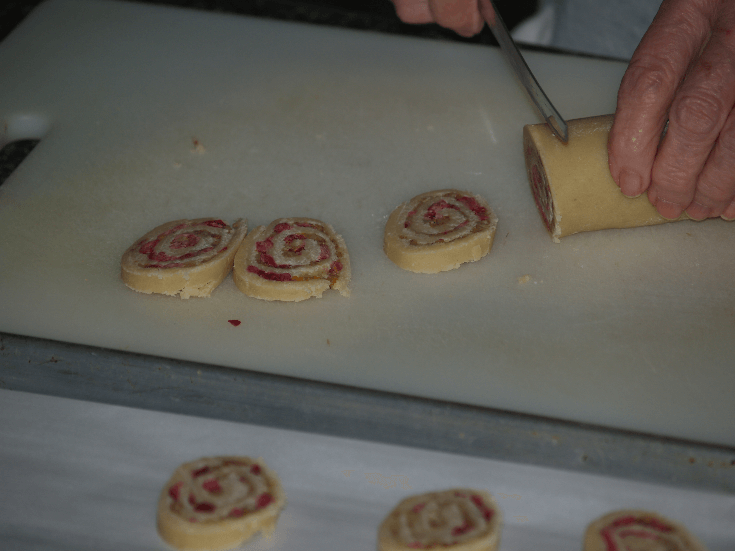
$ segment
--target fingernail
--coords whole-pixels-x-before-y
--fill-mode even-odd
[[[637,173],[625,170],[620,173],[620,189],[623,194],[628,197],[636,197],[642,194],[644,190],[642,178]]]
[[[729,205],[722,214],[721,218],[727,221],[734,221],[735,219],[735,201]]]
[[[699,203],[694,202],[686,209],[686,213],[691,219],[699,221],[708,218],[712,214],[712,209]]]
[[[683,207],[680,205],[675,203],[660,199],[656,199],[654,205],[656,209],[660,215],[668,220],[674,220],[678,219],[681,215],[683,211]]]

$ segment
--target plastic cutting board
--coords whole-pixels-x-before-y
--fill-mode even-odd
[[[540,121],[496,49],[120,2],[51,0],[42,5],[0,45],[0,115],[3,142],[30,136],[42,141],[0,189],[0,331],[398,392],[731,446],[735,446],[735,226],[719,220],[575,235],[554,245],[537,214],[525,176],[521,143],[522,125]],[[299,304],[263,302],[241,295],[230,278],[208,299],[185,300],[134,293],[119,280],[119,256],[136,238],[166,220],[202,217],[247,218],[251,227],[285,216],[310,216],[330,222],[346,239],[353,263],[352,297],[344,299],[335,292]],[[447,187],[465,189],[485,195],[501,220],[494,248],[485,259],[445,274],[421,275],[399,270],[382,253],[382,231],[393,207],[421,192]],[[528,60],[549,95],[568,119],[612,112],[624,64],[556,55],[528,54]]]

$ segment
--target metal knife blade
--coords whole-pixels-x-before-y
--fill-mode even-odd
[[[532,73],[518,49],[492,0],[477,0],[482,15],[499,44],[504,55],[510,64],[519,80],[546,121],[554,131],[555,135],[564,143],[568,143],[568,130],[566,122],[551,102]]]

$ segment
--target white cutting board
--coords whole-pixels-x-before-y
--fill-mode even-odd
[[[543,227],[526,182],[521,147],[521,126],[540,120],[495,49],[127,3],[50,0],[0,45],[0,118],[7,123],[4,140],[37,135],[42,141],[0,190],[0,331],[29,335],[429,397],[735,446],[735,227],[720,220],[576,235],[554,245]],[[333,224],[347,242],[353,265],[352,297],[344,299],[335,292],[301,303],[272,303],[244,297],[229,278],[209,299],[180,299],[134,293],[119,281],[119,257],[131,242],[165,220],[202,217],[247,217],[252,227],[282,216],[313,216]],[[418,193],[444,187],[464,188],[485,195],[500,218],[493,252],[483,260],[439,275],[412,274],[395,267],[382,253],[382,228],[393,207]],[[529,62],[560,111],[569,118],[611,113],[624,64],[561,56],[528,54]]]

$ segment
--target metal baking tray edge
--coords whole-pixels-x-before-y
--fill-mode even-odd
[[[82,400],[378,442],[641,481],[735,494],[735,448],[728,448],[472,406],[242,370],[8,334],[0,332],[0,388]]]

